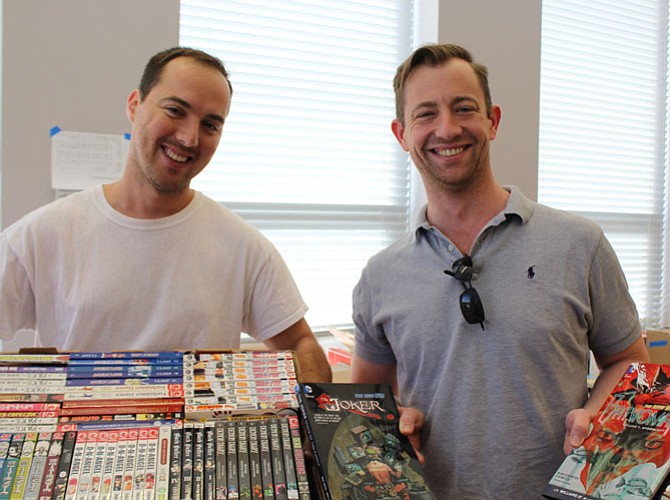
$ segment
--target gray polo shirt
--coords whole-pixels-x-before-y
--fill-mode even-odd
[[[372,362],[397,365],[401,403],[421,409],[428,419],[423,438],[427,473],[438,499],[536,499],[563,458],[564,418],[570,410],[582,406],[587,397],[586,379],[590,347],[596,354],[611,355],[631,346],[641,333],[638,316],[618,261],[600,227],[591,221],[532,202],[513,186],[507,188],[511,193],[506,207],[481,231],[472,250],[475,273],[472,283],[481,297],[486,315],[485,328],[465,322],[458,304],[463,285],[443,272],[462,256],[458,249],[423,217],[416,230],[370,259],[353,294],[357,354]]]

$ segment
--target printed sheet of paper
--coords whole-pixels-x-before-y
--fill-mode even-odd
[[[121,175],[125,163],[129,142],[127,136],[112,134],[103,134],[63,131],[57,128],[52,129],[51,140],[51,166],[52,188],[56,190],[80,190],[96,184],[111,182],[118,179]]]

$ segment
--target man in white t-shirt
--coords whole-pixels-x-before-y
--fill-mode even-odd
[[[326,357],[303,316],[307,309],[285,264],[273,245],[254,228],[215,201],[190,188],[190,181],[206,166],[217,149],[233,91],[221,61],[199,50],[177,47],[157,53],[147,63],[139,86],[128,97],[126,112],[132,126],[128,157],[122,177],[118,181],[84,190],[33,211],[0,233],[0,338],[10,340],[19,330],[37,329],[37,345],[69,350],[163,350],[193,348],[239,348],[241,331],[273,349],[293,349],[297,353],[305,381],[329,381],[331,376]]]

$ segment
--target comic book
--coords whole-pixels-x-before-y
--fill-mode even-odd
[[[343,500],[351,498],[407,498],[419,500],[431,500],[435,498],[425,482],[422,468],[407,437],[399,433],[399,412],[390,386],[384,384],[300,383],[296,389],[303,418],[324,493],[328,500]]]
[[[593,499],[608,498],[649,499],[656,498],[670,469],[670,375],[670,365],[661,365],[649,363],[632,363],[610,394],[592,421],[592,428],[582,446],[575,449],[566,457],[543,492],[544,497],[552,499]]]

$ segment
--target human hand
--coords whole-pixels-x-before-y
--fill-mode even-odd
[[[593,413],[581,408],[572,410],[567,415],[565,421],[566,432],[565,434],[563,450],[566,455],[570,453],[575,448],[581,445],[589,431],[591,422],[594,416]]]
[[[414,408],[401,406],[399,409],[400,416],[399,429],[402,434],[408,437],[420,463],[423,464],[425,460],[423,455],[420,451],[421,446],[420,437],[420,432],[424,425],[424,415],[418,410]]]

